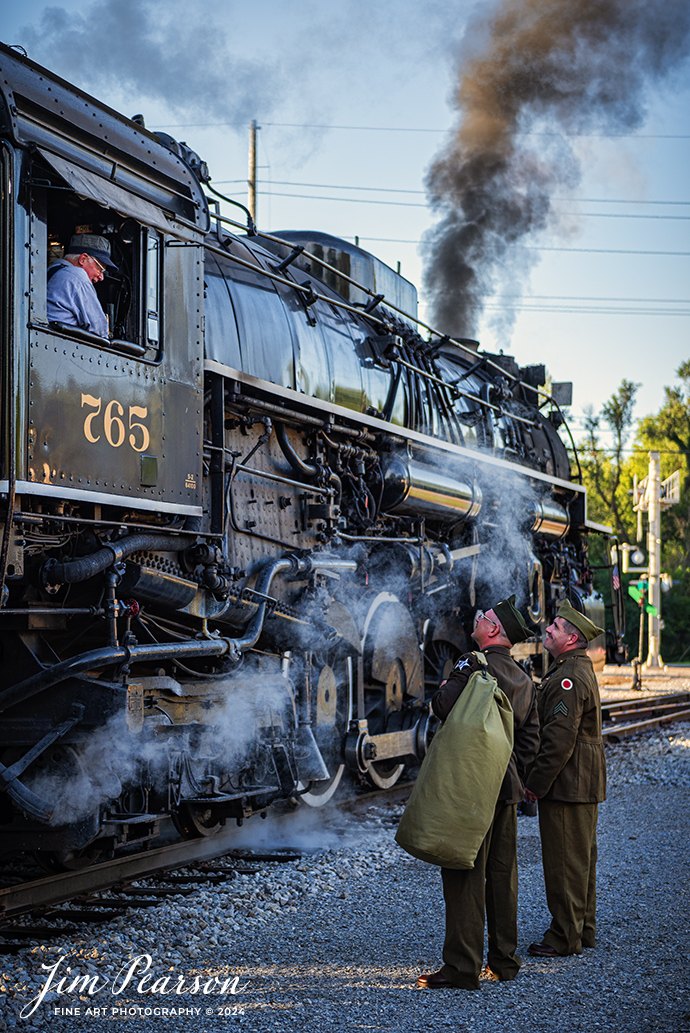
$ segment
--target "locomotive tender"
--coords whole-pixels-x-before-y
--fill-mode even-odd
[[[118,114],[9,48],[0,46],[0,105],[2,397],[0,597],[0,830],[3,852],[36,850],[49,864],[78,865],[157,838],[173,822],[182,836],[207,835],[283,800],[318,806],[330,800],[345,770],[384,789],[424,755],[431,730],[426,701],[465,647],[475,609],[513,591],[533,622],[536,634],[519,655],[542,670],[541,632],[565,597],[601,624],[605,613],[587,562],[587,522],[585,489],[571,474],[558,405],[540,390],[544,367],[519,368],[511,357],[481,353],[476,342],[451,340],[417,323],[414,286],[358,247],[320,233],[242,233],[222,211],[203,162],[183,144]],[[46,271],[76,231],[106,236],[119,271],[97,286],[110,328],[110,338],[47,321]],[[616,609],[607,651],[621,650],[620,612]]]

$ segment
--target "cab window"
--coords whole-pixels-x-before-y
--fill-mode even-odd
[[[48,324],[46,293],[50,268],[68,253],[72,236],[86,234],[103,238],[109,247],[111,259],[117,269],[106,267],[102,280],[94,282],[96,294],[107,319],[108,339],[106,347],[155,362],[160,359],[163,337],[162,287],[164,246],[162,234],[76,193],[63,183],[52,169],[34,167],[31,180],[32,264],[32,323]],[[92,336],[94,345],[101,340],[83,330],[62,324],[53,324],[53,328],[86,341]]]

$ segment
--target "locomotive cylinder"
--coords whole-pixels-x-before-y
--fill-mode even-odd
[[[482,492],[478,485],[461,481],[413,459],[392,456],[384,463],[384,483],[383,508],[384,512],[415,516],[422,516],[433,520],[455,522],[477,516],[481,508]]]
[[[528,529],[534,533],[547,537],[559,539],[564,538],[570,528],[570,517],[568,511],[558,503],[549,499],[538,499],[530,503],[527,523]]]

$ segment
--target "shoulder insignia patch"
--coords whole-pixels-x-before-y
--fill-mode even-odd
[[[553,713],[554,715],[563,714],[563,716],[567,716],[569,712],[567,705],[561,699],[554,708]]]
[[[573,681],[567,678],[563,678],[561,682],[561,686],[563,690],[567,691],[573,689]]]
[[[454,670],[458,670],[458,671],[471,666],[470,660],[466,659],[461,659],[455,664]]]

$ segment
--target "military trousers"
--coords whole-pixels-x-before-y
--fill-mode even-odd
[[[584,947],[594,947],[596,930],[596,879],[598,803],[574,803],[541,799],[539,803],[539,820],[547,904],[552,917],[551,923],[542,940],[562,955],[581,954]]]
[[[517,805],[498,801],[492,824],[479,850],[473,869],[441,869],[446,910],[446,928],[443,952],[442,975],[457,986],[466,989],[479,989],[479,976],[483,962],[485,915],[488,932],[488,964],[501,980],[510,980],[516,977],[521,965],[521,958],[517,956],[517,902],[518,884],[517,861]]]

